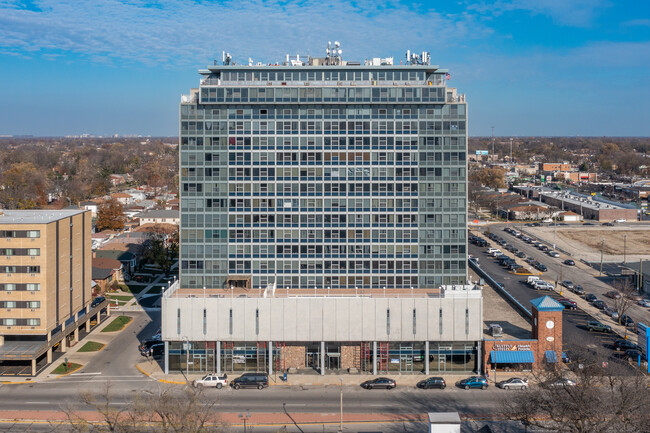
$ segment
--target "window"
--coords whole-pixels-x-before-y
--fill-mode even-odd
[[[30,283],[26,284],[26,290],[29,291],[40,291],[40,283]]]
[[[28,301],[27,304],[27,308],[34,309],[40,308],[40,301]]]
[[[15,326],[16,324],[16,319],[10,318],[12,319],[3,319],[4,325],[5,326]]]
[[[4,304],[4,308],[10,309],[15,308],[16,308],[16,301],[5,301]]]
[[[27,249],[27,255],[32,256],[40,256],[40,249],[36,248],[31,248],[33,249]]]
[[[259,333],[259,309],[256,309],[255,320],[255,332],[257,336]]]
[[[386,320],[386,332],[389,336],[390,334],[390,309],[387,309]]]
[[[180,335],[181,333],[181,310],[179,307],[177,310],[177,334]]]
[[[26,237],[31,238],[39,238],[40,236],[40,231],[36,230],[32,231],[27,231]]]
[[[415,336],[416,332],[416,324],[417,326],[416,319],[416,310],[414,307],[413,312],[413,333]]]
[[[40,319],[36,318],[34,319],[27,319],[27,326],[40,326]]]
[[[232,307],[229,311],[229,334],[232,335],[233,333],[233,312]]]
[[[207,333],[207,311],[204,307],[203,312],[203,334],[206,335]]]

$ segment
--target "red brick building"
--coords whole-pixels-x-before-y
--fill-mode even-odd
[[[533,305],[532,314],[532,339],[520,340],[483,340],[483,371],[525,371],[542,367],[549,364],[555,364],[561,359],[562,347],[562,312],[565,308],[551,297],[546,296],[530,301]]]

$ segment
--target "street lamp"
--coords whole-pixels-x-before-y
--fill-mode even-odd
[[[626,263],[626,243],[627,235],[624,235],[624,262],[622,263]]]
[[[244,429],[244,433],[248,432],[247,431],[246,422],[250,419],[251,415],[250,413],[244,413],[246,414],[240,413],[238,415],[239,419],[243,421]]]

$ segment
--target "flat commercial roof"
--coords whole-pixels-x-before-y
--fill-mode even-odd
[[[82,209],[75,209],[73,210],[4,210],[0,211],[0,226],[3,224],[44,224],[49,223],[89,211]]]

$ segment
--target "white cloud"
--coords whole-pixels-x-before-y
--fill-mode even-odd
[[[483,3],[479,5],[470,6],[470,8],[489,14],[497,16],[507,11],[525,11],[535,15],[542,15],[550,17],[553,21],[561,25],[579,27],[589,27],[597,17],[612,5],[610,0],[498,0],[495,2]]]
[[[390,53],[401,53],[407,49],[436,51],[437,47],[448,47],[479,39],[491,31],[471,14],[450,15],[397,2],[376,2],[364,0],[353,3],[341,0],[326,3],[315,0],[250,0],[214,2],[197,2],[189,0],[173,0],[158,2],[108,0],[100,2],[85,0],[34,1],[37,11],[25,9],[20,2],[0,0],[0,49],[5,52],[73,52],[93,58],[116,59],[145,63],[183,66],[218,57],[221,50],[229,50],[239,62],[249,58],[265,62],[280,60],[288,53],[323,55],[326,41],[336,39],[342,41],[345,58],[362,60],[366,57],[384,56]]]

